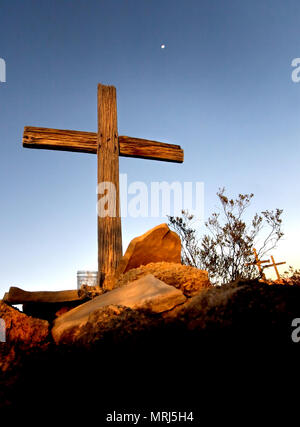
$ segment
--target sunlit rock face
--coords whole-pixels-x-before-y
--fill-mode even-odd
[[[181,241],[178,235],[174,232],[170,230],[167,224],[162,224],[153,228],[144,234],[132,240],[127,249],[119,264],[118,273],[125,273],[131,269],[153,262],[158,262],[163,261],[181,263]]]
[[[121,259],[116,273],[111,276],[106,278],[104,284],[105,289],[110,290],[115,288],[116,278],[130,270],[153,262],[157,263],[162,261],[181,264],[181,241],[179,236],[174,232],[170,230],[167,224],[160,224],[140,236],[133,239],[130,243],[124,255]]]
[[[182,265],[177,263],[162,262],[150,263],[131,270],[119,277],[116,281],[114,286],[119,287],[123,286],[130,282],[151,273],[158,279],[169,285],[181,290],[185,296],[190,297],[194,296],[203,290],[209,287],[210,283],[207,271],[201,270],[190,266]]]
[[[61,333],[59,339],[59,344],[74,345],[78,348],[90,349],[92,350],[100,346],[104,350],[109,343],[114,342],[118,347],[123,342],[132,341],[139,345],[139,337],[143,343],[144,336],[148,331],[162,324],[161,318],[143,310],[134,310],[125,306],[108,305],[100,308],[89,315],[87,322],[80,327],[75,326],[64,329]]]
[[[17,363],[19,356],[25,352],[29,352],[33,349],[40,348],[46,348],[50,338],[49,332],[50,328],[48,321],[31,317],[6,304],[2,301],[0,301],[0,318],[3,319],[5,326],[5,342],[0,343],[0,370],[5,371]]]

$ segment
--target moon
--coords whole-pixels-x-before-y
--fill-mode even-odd
[[[166,45],[165,44],[161,44],[161,47],[160,45],[161,49],[165,49]]]

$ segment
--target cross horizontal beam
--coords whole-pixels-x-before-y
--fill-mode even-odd
[[[265,260],[261,261],[257,260],[251,263],[246,263],[245,266],[255,265],[259,266],[258,265],[268,262],[270,262],[270,260]],[[264,268],[267,267],[266,265]]]
[[[270,264],[263,267],[265,268],[274,267],[274,266],[286,264],[286,262],[278,262],[280,263]]]
[[[68,130],[64,130],[36,127],[31,127],[25,126],[23,136],[23,146],[29,148],[46,149],[86,153],[97,154],[97,133]],[[184,153],[179,145],[169,144],[143,139],[124,136],[119,136],[119,155],[125,157],[130,157],[182,163],[184,159]]]

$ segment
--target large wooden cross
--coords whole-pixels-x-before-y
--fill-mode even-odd
[[[110,274],[115,270],[122,255],[122,242],[120,208],[119,187],[119,156],[183,163],[183,151],[180,146],[124,136],[118,136],[116,91],[115,87],[98,84],[98,133],[33,127],[24,127],[23,146],[29,148],[47,149],[98,154],[98,185],[105,181],[111,183],[115,186],[116,192],[115,209],[116,215],[112,217],[108,216],[104,217],[98,216],[98,285],[101,286],[106,276]],[[102,195],[98,194],[98,201]]]

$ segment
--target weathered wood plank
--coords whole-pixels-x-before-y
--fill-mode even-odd
[[[116,90],[114,86],[106,86],[98,84],[98,125],[97,146],[98,168],[98,286],[101,286],[106,276],[112,273],[117,268],[119,261],[122,256],[122,239],[120,209],[119,184],[119,150],[117,120],[117,113]],[[101,197],[107,199],[106,209],[99,209]],[[100,186],[104,183],[109,183],[113,187],[106,189],[106,195],[104,195],[104,189],[100,190]]]
[[[125,157],[131,157],[138,158],[172,162],[177,163],[182,163],[184,160],[184,152],[179,145],[169,144],[153,141],[125,136],[120,136],[119,139],[120,152],[120,156]]]
[[[35,303],[61,303],[65,302],[78,301],[85,298],[79,297],[77,290],[53,291],[34,291],[32,292],[23,290],[17,287],[10,287],[9,292],[5,293],[3,301],[12,304]]]
[[[67,130],[62,130],[37,127],[25,127],[23,137],[23,146],[29,148],[46,149],[97,154],[97,133]],[[179,145],[169,144],[138,138],[134,138],[126,136],[119,136],[119,155],[125,157],[130,157],[182,163],[184,159],[184,152]]]
[[[63,130],[35,127],[25,127],[23,135],[23,146],[29,148],[47,149],[56,150],[91,153],[96,154],[97,152],[97,133],[87,132],[83,132],[68,130]]]

